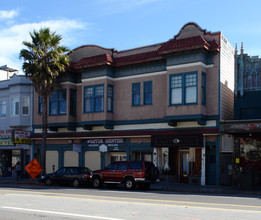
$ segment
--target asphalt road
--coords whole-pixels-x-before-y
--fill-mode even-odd
[[[144,192],[140,191],[127,191],[119,189],[106,189],[98,190],[86,188],[54,187],[36,187],[24,186],[23,188],[11,187],[2,187],[0,189],[0,219],[10,220],[13,219],[33,220],[38,219],[96,219],[111,220],[126,219],[151,219],[175,219],[181,220],[222,219],[241,219],[248,220],[261,219],[261,198],[257,196],[253,196],[249,197],[245,196],[217,195],[182,193],[175,193],[151,191]]]

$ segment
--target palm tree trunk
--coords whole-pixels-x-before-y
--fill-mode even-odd
[[[42,96],[42,129],[43,127],[42,136],[42,145],[41,162],[41,166],[43,170],[43,174],[46,174],[46,147],[47,131],[47,100],[47,96]]]

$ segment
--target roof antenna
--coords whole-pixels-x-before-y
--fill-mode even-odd
[[[235,54],[236,56],[238,52],[237,43],[235,45]]]

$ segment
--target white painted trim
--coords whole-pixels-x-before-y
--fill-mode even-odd
[[[76,84],[78,83],[66,82],[62,82],[61,85],[71,85],[76,86],[80,83]]]
[[[214,127],[217,125],[216,120],[208,120],[207,122],[206,120],[206,125],[198,125],[196,121],[181,122],[177,122],[177,126],[175,127],[170,126],[166,123],[155,123],[141,124],[121,125],[114,125],[114,128],[110,130],[113,131],[119,131],[138,130],[147,130],[164,129],[168,129],[173,128],[171,129],[190,128],[203,128]],[[70,134],[71,133],[75,133],[84,132],[88,133],[100,131],[108,131],[108,129],[105,129],[104,126],[93,126],[93,129],[89,131],[88,130],[84,130],[81,126],[76,128],[76,132],[70,131]],[[49,132],[48,130],[48,133],[54,133],[69,132],[69,131],[65,131],[63,127],[62,129],[57,132]],[[42,133],[42,129],[34,129],[34,132],[40,134],[38,133]],[[219,135],[217,134],[210,134],[213,135]],[[69,139],[67,138],[62,138],[65,139]],[[206,135],[208,134],[203,134]]]
[[[215,66],[212,64],[207,65],[201,62],[193,62],[195,63],[182,64],[170,66],[167,67],[167,70],[170,70],[183,68],[197,66],[201,66],[205,68],[211,68]]]
[[[87,82],[103,80],[119,81],[123,80],[127,80],[136,78],[140,78],[154,76],[167,74],[167,71],[159,71],[161,72],[156,72],[143,74],[139,74],[128,76],[116,78],[114,78],[107,76],[95,77],[93,78],[83,79],[81,83],[63,82],[62,85],[71,85],[78,86],[82,85],[82,83]],[[205,68],[211,68],[215,66],[212,64],[207,65],[201,62],[196,62],[194,63],[182,64],[170,66],[167,67],[167,70],[170,70],[183,68],[197,66],[201,66]]]
[[[150,73],[135,75],[129,76],[117,78],[113,79],[116,81],[125,80],[136,78],[139,78],[152,76],[161,75],[167,74],[167,71],[162,71],[158,72]]]
[[[87,79],[83,79],[82,82],[86,82],[102,80],[110,80],[114,81],[127,80],[135,78],[150,77],[148,76],[162,75],[167,74],[167,71],[163,71],[159,72],[149,73],[144,74],[140,74],[129,76],[122,77],[118,78],[114,78],[106,76],[91,78]]]
[[[95,77],[93,78],[83,79],[81,83],[64,82],[60,84],[62,85],[69,85],[80,86],[85,82],[97,81],[102,80],[106,80],[117,81],[133,79],[138,78],[154,76],[167,74],[167,71],[159,71],[161,72],[156,72],[143,74],[139,74],[128,76],[116,78],[114,78],[107,76]]]

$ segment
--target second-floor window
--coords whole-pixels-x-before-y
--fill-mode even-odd
[[[6,116],[6,101],[0,101],[0,118],[5,118]]]
[[[182,104],[182,76],[180,75],[176,76],[172,76],[170,80],[171,81],[170,84],[170,90],[171,88],[170,97],[171,95],[170,104],[173,105],[178,104]]]
[[[29,115],[29,97],[23,97],[22,100],[22,114],[25,115]]]
[[[70,115],[76,115],[76,100],[77,102],[76,97],[76,89],[70,89]]]
[[[11,100],[11,116],[14,116],[19,115],[20,102],[19,97],[12,97]]]
[[[206,105],[206,73],[202,72],[201,87],[201,103],[202,105]]]
[[[152,81],[148,81],[144,82],[143,93],[144,91],[144,98],[143,96],[144,105],[151,105],[152,103]]]
[[[113,112],[113,87],[112,85],[108,85],[107,92],[107,111],[109,112]]]
[[[170,76],[170,105],[177,105],[192,104],[196,104],[197,102],[197,73],[195,72],[190,72],[188,73],[178,74],[174,74]]]
[[[66,89],[61,89],[63,90],[58,90],[52,93],[52,94],[49,99],[49,114],[52,115],[62,115],[66,114]]]
[[[140,83],[133,83],[132,86],[132,104],[133,106],[137,106],[140,105]]]
[[[196,103],[197,95],[197,74],[185,74],[185,103],[188,104],[192,103]]]
[[[96,85],[94,86],[89,86],[85,87],[84,92],[84,111],[85,113],[96,112],[102,112],[104,109],[104,86],[102,85]]]

